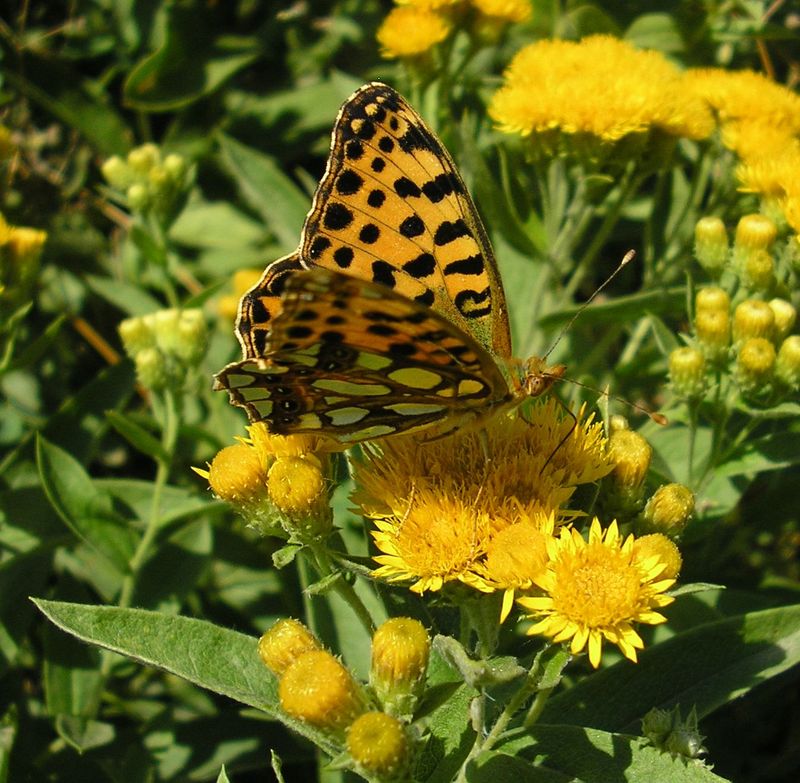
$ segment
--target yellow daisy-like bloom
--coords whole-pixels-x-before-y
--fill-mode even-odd
[[[542,512],[536,516],[505,527],[494,535],[488,545],[485,560],[481,562],[476,570],[478,577],[483,579],[485,588],[488,592],[499,588],[504,590],[500,621],[504,622],[511,610],[517,592],[528,590],[534,587],[536,579],[543,575],[548,565],[548,541],[553,537],[555,526],[555,514]]]
[[[577,425],[552,399],[532,405],[527,420],[498,416],[488,422],[484,433],[466,433],[427,443],[422,449],[413,437],[395,438],[369,446],[353,465],[357,489],[353,497],[363,513],[376,521],[375,541],[380,552],[376,576],[392,581],[411,581],[413,591],[439,590],[445,583],[457,580],[481,590],[517,588],[525,579],[499,577],[500,567],[488,574],[483,564],[495,536],[510,525],[556,514],[558,525],[578,514],[564,509],[578,484],[594,482],[612,470],[601,425],[580,411]]]
[[[636,49],[628,43],[608,35],[594,35],[577,42],[558,40],[542,40],[521,50],[514,58],[504,74],[504,84],[491,100],[489,112],[502,131],[526,136],[557,131],[566,134],[588,134],[610,144],[632,134],[643,134],[655,128],[669,135],[697,139],[708,137],[714,129],[714,121],[706,104],[685,87],[683,74],[659,52]]]
[[[597,669],[600,663],[603,640],[616,644],[625,656],[635,662],[637,658],[637,649],[643,649],[643,640],[633,628],[633,623],[660,624],[667,620],[658,610],[675,600],[664,593],[676,580],[662,578],[666,563],[656,556],[639,559],[634,550],[634,536],[629,536],[623,543],[615,521],[604,533],[596,517],[592,523],[587,541],[574,529],[565,529],[549,543],[550,562],[547,571],[535,581],[546,595],[518,599],[518,603],[535,618],[542,618],[527,631],[528,635],[541,634],[549,637],[555,642],[570,642],[570,650],[574,655],[587,648],[591,665]]]
[[[420,492],[410,498],[407,512],[402,518],[392,517],[375,519],[376,528],[372,533],[377,547],[383,554],[374,557],[379,566],[373,573],[375,577],[391,582],[415,580],[409,590],[420,594],[430,590],[440,590],[445,583],[456,580],[470,583],[474,564],[482,557],[493,530],[493,524],[488,514],[476,511],[468,505],[427,492]]]
[[[471,4],[483,15],[495,20],[511,22],[523,22],[530,18],[532,10],[530,0],[471,0]]]
[[[437,13],[428,9],[409,6],[394,8],[384,20],[377,33],[377,39],[381,47],[381,54],[387,58],[415,57],[428,53],[431,48],[440,43],[447,37],[451,29],[449,21]]]
[[[800,95],[770,79],[766,75],[748,70],[732,71],[716,68],[687,69],[685,82],[690,91],[704,100],[716,113],[723,124],[735,120],[758,121],[763,124],[769,124],[776,128],[782,128],[790,135],[800,134]]]

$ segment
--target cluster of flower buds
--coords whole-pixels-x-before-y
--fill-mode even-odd
[[[157,391],[169,388],[181,388],[190,370],[198,366],[205,353],[207,345],[207,328],[202,311],[198,309],[165,309],[145,316],[128,318],[120,323],[119,331],[126,353],[134,361],[139,382],[147,388]]]
[[[146,213],[151,211],[160,216],[169,216],[175,213],[177,205],[191,183],[190,168],[185,158],[177,154],[169,154],[163,157],[158,145],[148,143],[132,149],[125,158],[115,155],[107,159],[102,166],[102,174],[111,187],[123,193],[130,209],[135,212]]]
[[[414,711],[424,688],[430,649],[430,638],[422,624],[411,618],[394,618],[387,621],[374,633],[369,687],[360,683],[341,661],[325,649],[319,640],[299,620],[280,619],[261,637],[258,647],[260,658],[279,680],[278,692],[281,708],[290,716],[324,733],[328,738],[346,749],[346,761],[366,779],[388,783],[406,779],[411,759],[412,721]]]
[[[674,563],[675,576],[680,570],[680,554],[672,541],[679,538],[689,521],[694,510],[695,501],[692,491],[682,484],[674,483],[661,486],[651,495],[647,495],[647,479],[653,452],[652,447],[640,433],[630,430],[623,416],[613,416],[611,422],[609,441],[609,450],[616,466],[604,480],[600,501],[606,516],[615,518],[622,522],[633,522],[637,535],[643,535],[637,541],[637,546],[642,546],[655,547],[665,562]]]
[[[715,373],[722,377],[730,375],[744,398],[754,404],[769,405],[800,389],[800,336],[791,334],[798,314],[784,283],[791,260],[786,253],[773,253],[777,235],[776,225],[766,216],[755,214],[742,217],[737,226],[733,248],[729,248],[724,224],[717,218],[702,218],[697,225],[695,235],[695,253],[700,264],[719,284],[700,289],[696,295],[693,337],[689,345],[676,349],[669,357],[670,376],[674,391],[680,398],[699,400],[706,394]],[[735,307],[725,286],[731,289],[738,284]]]
[[[270,434],[263,422],[248,427],[249,438],[222,449],[212,460],[207,474],[201,471],[217,496],[234,506],[244,518],[249,526],[261,534],[288,537],[292,543],[311,544],[325,539],[332,531],[332,514],[330,498],[332,488],[330,455],[319,449],[319,440],[301,435],[283,436]]]
[[[40,256],[47,236],[45,232],[33,228],[9,226],[0,214],[0,312],[15,309],[30,300],[34,284],[38,275]]]

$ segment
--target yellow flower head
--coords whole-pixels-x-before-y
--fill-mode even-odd
[[[604,532],[596,518],[592,522],[587,542],[576,530],[564,528],[550,543],[550,560],[547,571],[535,581],[546,595],[519,599],[518,603],[539,621],[528,629],[528,634],[542,634],[557,642],[570,641],[570,651],[575,655],[588,647],[589,659],[593,667],[599,667],[603,641],[617,645],[625,656],[635,662],[637,658],[637,649],[643,649],[643,641],[633,627],[633,623],[660,624],[667,620],[658,610],[675,600],[664,592],[674,584],[675,579],[662,577],[666,564],[657,557],[638,558],[634,548],[634,536],[622,540],[615,522]]]
[[[450,34],[451,26],[449,21],[434,11],[409,5],[392,9],[376,32],[383,56],[387,58],[395,58],[414,57],[426,54],[434,46],[442,42]]]
[[[686,89],[682,73],[661,54],[654,51],[638,50],[626,42],[608,35],[594,35],[577,42],[558,40],[543,40],[524,48],[517,54],[504,74],[504,84],[492,99],[489,112],[502,131],[526,136],[559,131],[563,134],[588,134],[611,144],[631,134],[642,134],[656,128],[669,135],[703,139],[712,133],[714,125],[711,114],[703,101]]]
[[[592,482],[607,474],[612,467],[601,425],[579,413],[577,426],[552,399],[532,405],[527,420],[498,416],[488,422],[484,433],[463,433],[421,446],[414,438],[397,438],[367,448],[355,465],[356,490],[354,498],[364,514],[376,520],[375,541],[382,554],[376,559],[381,565],[375,575],[393,581],[412,580],[414,591],[438,590],[448,581],[458,580],[483,590],[513,587],[519,584],[487,577],[483,564],[494,536],[509,525],[557,513],[559,524],[577,514],[564,509],[578,484]]]
[[[228,320],[232,321],[236,318],[239,307],[239,302],[243,295],[255,285],[260,280],[264,273],[263,270],[255,269],[243,269],[235,272],[233,277],[232,284],[233,293],[220,297],[217,308],[220,315]]]
[[[738,120],[761,123],[762,127],[766,125],[782,129],[790,135],[800,134],[800,96],[762,74],[748,70],[732,71],[715,68],[689,69],[686,73],[686,83],[691,92],[700,97],[714,110],[722,123]]]
[[[471,0],[471,4],[484,16],[488,17],[493,20],[508,22],[523,22],[530,18],[532,9],[530,0]]]

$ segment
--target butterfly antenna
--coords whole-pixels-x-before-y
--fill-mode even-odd
[[[570,378],[565,378],[557,377],[555,381],[563,381],[602,395],[610,399],[623,404],[649,417],[655,423],[659,425],[664,426],[669,423],[667,417],[662,414],[651,411],[644,406],[621,397],[611,394],[606,390],[600,390],[592,386]]]
[[[581,305],[577,311],[562,328],[553,342],[542,358],[546,360],[567,333],[578,318],[597,296],[622,270],[635,256],[635,251],[630,249],[623,257],[617,266],[611,273],[594,291],[588,299]]]

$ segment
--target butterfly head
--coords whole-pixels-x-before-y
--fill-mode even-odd
[[[555,382],[563,377],[566,370],[566,365],[560,364],[548,366],[544,358],[533,356],[525,362],[522,369],[521,389],[527,397],[537,397],[548,391]]]

